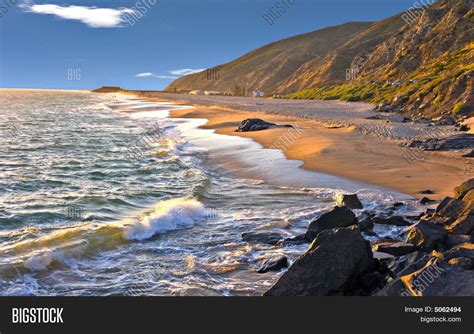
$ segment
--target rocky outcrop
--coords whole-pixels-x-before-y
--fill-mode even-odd
[[[323,231],[341,227],[346,227],[357,224],[357,220],[356,216],[348,207],[344,206],[341,207],[337,206],[332,210],[322,215],[318,218],[310,222],[306,235],[307,242],[311,242],[319,233]]]
[[[460,191],[463,200],[446,197],[435,209],[427,210],[426,214],[413,218],[419,222],[403,230],[402,234],[407,234],[406,242],[387,237],[372,242],[372,246],[363,238],[358,225],[367,227],[365,234],[372,236],[370,223],[379,223],[381,218],[386,225],[388,220],[392,226],[404,226],[403,217],[397,216],[386,218],[375,217],[373,212],[367,211],[360,213],[360,222],[348,207],[337,207],[312,221],[305,236],[297,236],[294,241],[298,243],[311,236],[313,242],[307,251],[296,260],[265,295],[278,296],[375,295],[402,296],[451,296],[474,295],[474,277],[472,273],[474,260],[473,232],[458,234],[456,228],[463,227],[463,233],[472,214],[472,203],[464,200],[470,189]],[[401,207],[404,203],[394,203],[393,209]]]
[[[350,295],[360,283],[360,278],[374,269],[374,262],[371,249],[357,227],[348,227],[324,231],[319,234],[305,253],[295,261],[288,271],[283,274],[273,287],[266,292],[265,296],[317,296],[340,295]]]
[[[453,266],[437,258],[431,258],[421,269],[402,276],[388,283],[377,295],[396,296],[472,296],[474,289],[474,276],[471,271],[464,270],[457,266]]]
[[[242,121],[241,125],[237,128],[236,132],[244,132],[259,131],[277,127],[286,127],[291,128],[294,126],[290,125],[277,125],[273,123],[267,122],[261,119],[247,119],[243,121]]]

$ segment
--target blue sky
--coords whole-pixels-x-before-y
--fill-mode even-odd
[[[287,37],[351,21],[370,21],[379,20],[407,10],[415,0],[223,0],[57,0],[0,0],[0,55],[0,88],[90,89],[105,85],[121,86],[130,89],[163,89],[176,77],[193,70],[205,69],[231,60],[265,44]],[[286,7],[286,12],[270,26],[262,17],[277,2]],[[140,12],[146,11],[142,18],[135,20],[131,14],[134,10]],[[4,14],[6,7],[11,8]]]

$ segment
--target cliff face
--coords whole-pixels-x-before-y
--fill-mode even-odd
[[[175,91],[196,89],[213,90],[233,94],[240,92],[237,88],[245,87],[247,92],[254,90],[264,90],[267,96],[273,94],[291,94],[296,98],[308,98],[358,100],[395,104],[396,110],[413,114],[433,115],[450,114],[461,115],[473,113],[473,68],[474,12],[472,0],[442,0],[433,4],[374,23],[350,23],[317,31],[276,42],[255,50],[229,63],[217,66],[218,77],[208,77],[208,73],[202,72],[177,79],[166,90]]]

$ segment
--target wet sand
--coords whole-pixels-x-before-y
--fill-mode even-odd
[[[372,106],[361,103],[353,104],[353,111],[350,103],[334,101],[303,101],[305,105],[309,103],[322,110],[329,111],[325,113],[316,112],[310,117],[291,116],[280,114],[275,109],[272,113],[255,110],[244,111],[224,106],[232,102],[233,97],[198,97],[192,101],[185,95],[155,93],[134,93],[130,94],[156,101],[169,101],[177,103],[193,104],[194,108],[172,112],[172,117],[185,118],[205,118],[210,121],[202,128],[214,129],[221,134],[251,138],[267,148],[277,148],[282,150],[289,159],[304,161],[303,168],[326,173],[393,189],[418,198],[425,196],[419,192],[428,188],[436,193],[428,196],[433,199],[441,199],[446,196],[452,196],[452,189],[461,182],[473,176],[473,170],[467,159],[456,158],[442,152],[419,152],[400,146],[400,140],[380,134],[394,132],[396,136],[408,136],[422,126],[404,123],[389,124],[384,129],[384,121],[374,125],[375,133],[360,131],[367,122],[366,117],[371,115]],[[278,124],[292,124],[295,129],[277,128],[254,132],[234,132],[241,121],[248,118],[259,118]],[[266,103],[267,99],[236,98],[253,103]],[[273,104],[278,105],[278,100],[270,100],[265,109],[270,108]],[[225,103],[220,104],[216,98],[223,98]],[[326,122],[327,117],[332,117],[334,122]],[[203,106],[197,103],[203,98]]]

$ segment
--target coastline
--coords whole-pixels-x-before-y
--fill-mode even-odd
[[[219,106],[192,105],[193,109],[173,110],[170,117],[176,118],[203,118],[209,121],[201,128],[212,129],[221,134],[251,138],[266,148],[280,148],[288,159],[302,161],[304,169],[328,174],[392,189],[417,198],[425,197],[420,191],[429,189],[435,193],[427,196],[438,201],[447,196],[452,196],[452,189],[462,181],[472,176],[463,159],[453,157],[437,152],[424,152],[422,159],[411,160],[407,159],[407,149],[402,148],[397,141],[361,133],[355,130],[352,124],[327,125],[316,119],[300,118],[264,112],[240,110]],[[260,118],[266,121],[278,124],[291,124],[297,129],[277,128],[254,132],[234,132],[240,124],[246,118]],[[170,102],[189,105],[189,101],[172,100],[150,92],[135,92],[127,91],[126,94],[157,102]],[[363,105],[359,103],[358,108],[364,113]]]

